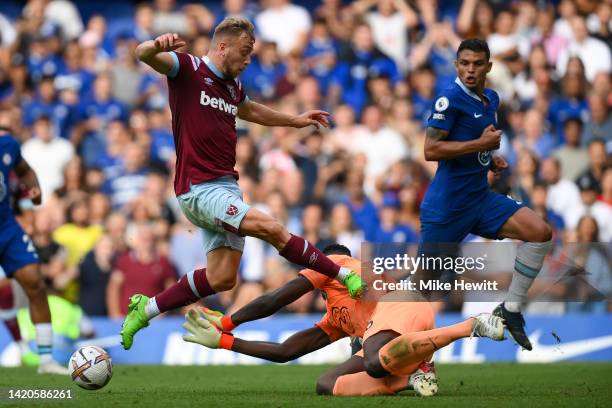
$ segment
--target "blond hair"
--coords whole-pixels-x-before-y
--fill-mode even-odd
[[[254,40],[254,26],[249,20],[241,18],[228,17],[218,24],[214,31],[213,38],[213,43],[216,38],[221,37],[227,36],[234,37],[239,37],[242,33],[246,33],[250,38]]]

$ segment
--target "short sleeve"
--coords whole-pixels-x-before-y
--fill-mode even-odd
[[[331,324],[328,317],[328,314],[325,314],[321,320],[314,325],[319,328],[325,332],[329,338],[331,342],[336,341],[347,336],[345,332]]]
[[[442,94],[436,98],[432,105],[431,114],[427,122],[427,127],[431,127],[451,131],[459,111],[456,106],[454,106],[455,103],[448,94]]]
[[[171,55],[174,62],[172,68],[167,74],[168,78],[174,79],[178,79],[184,77],[188,77],[192,73],[196,72],[200,65],[204,62],[198,57],[196,57],[190,54],[178,52],[172,52],[168,53]]]
[[[304,269],[298,273],[309,281],[310,281],[314,288],[320,289],[323,286],[328,282],[330,278],[322,274],[310,269]]]
[[[241,106],[246,103],[250,100],[247,94],[241,81],[237,79],[236,81],[237,83],[239,95],[239,104],[237,105]]]

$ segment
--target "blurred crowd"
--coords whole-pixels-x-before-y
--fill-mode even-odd
[[[525,203],[550,222],[557,242],[593,243],[603,255],[612,238],[612,87],[611,80],[612,2],[608,0],[529,1],[525,0],[371,0],[345,1],[231,0],[191,3],[160,0],[145,2],[44,0],[2,1],[0,5],[0,124],[21,139],[23,156],[37,173],[43,191],[43,204],[35,209],[17,205],[23,223],[38,250],[45,278],[53,292],[79,304],[88,315],[118,317],[126,313],[128,296],[136,292],[154,295],[191,269],[205,265],[201,233],[182,216],[172,189],[175,157],[166,79],[135,59],[135,45],[165,32],[177,32],[188,43],[183,51],[200,56],[207,52],[213,27],[226,16],[247,17],[256,24],[257,38],[252,64],[240,76],[250,98],[289,113],[322,108],[331,112],[331,129],[264,128],[238,121],[237,169],[246,202],[269,213],[322,249],[334,241],[345,245],[359,258],[362,241],[415,243],[419,235],[419,205],[437,165],[423,158],[424,128],[437,92],[455,80],[454,59],[461,38],[478,37],[487,39],[494,62],[488,85],[499,92],[502,102],[497,118],[504,133],[500,152],[511,165],[501,179],[491,180],[494,189]],[[259,240],[247,238],[238,287],[206,301],[211,306],[227,311],[295,277],[295,269]],[[300,313],[321,310],[323,300],[314,293],[292,304],[287,311]],[[612,279],[604,261],[601,286],[612,292]]]

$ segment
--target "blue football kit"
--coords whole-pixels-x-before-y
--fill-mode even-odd
[[[38,259],[37,253],[31,240],[18,223],[15,218],[13,210],[10,205],[11,197],[9,178],[11,172],[22,159],[20,151],[20,146],[16,139],[8,135],[0,136],[0,279],[7,277],[12,277],[15,271],[29,264],[36,263]]]
[[[492,239],[498,239],[498,232],[505,222],[523,205],[510,198],[489,190],[487,173],[491,165],[491,151],[467,154],[451,159],[439,161],[438,168],[421,205],[421,231],[420,244],[431,243],[459,243],[470,233]],[[483,131],[489,125],[497,126],[496,112],[499,105],[499,97],[495,91],[487,88],[483,91],[486,104],[458,79],[438,95],[433,104],[427,126],[448,131],[447,141],[467,141],[480,138]]]

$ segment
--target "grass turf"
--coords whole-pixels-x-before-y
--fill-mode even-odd
[[[397,396],[383,397],[323,397],[315,395],[314,388],[318,376],[326,370],[327,366],[268,365],[260,366],[189,366],[179,367],[157,366],[114,366],[114,376],[108,386],[98,391],[81,390],[67,378],[49,375],[38,376],[32,368],[0,368],[0,408],[11,406],[88,407],[134,407],[138,406],[171,408],[186,407],[341,407],[393,407],[397,406],[458,407],[560,407],[565,406],[608,407],[612,398],[612,363],[565,363],[545,365],[490,364],[478,365],[458,365],[446,364],[437,366],[440,388],[439,394],[431,398],[418,398],[409,390]],[[73,401],[24,401],[12,403],[6,397],[8,388],[31,389],[73,389]]]

